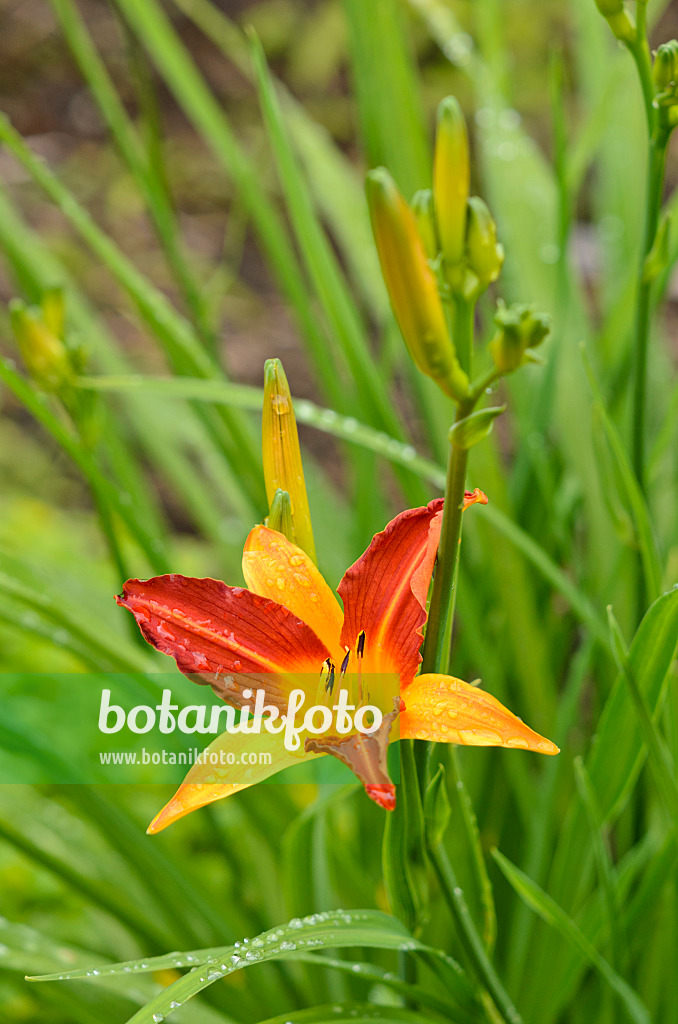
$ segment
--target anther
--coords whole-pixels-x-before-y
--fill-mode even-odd
[[[329,658],[325,663],[327,666],[328,675],[325,687],[325,691],[331,695],[333,690],[335,675],[335,666],[333,662]]]
[[[366,637],[364,631],[361,631],[358,636],[357,643],[357,654],[358,658],[362,657],[364,653],[365,643]]]
[[[341,664],[340,671],[340,676],[343,677],[347,671],[350,659],[350,651],[347,651],[343,660]]]

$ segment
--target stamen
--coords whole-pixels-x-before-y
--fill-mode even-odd
[[[348,668],[349,663],[350,659],[350,650],[346,652],[346,653],[341,665],[340,670],[340,675],[342,679]]]
[[[317,704],[322,705],[327,703],[326,695],[329,693],[331,696],[334,683],[335,667],[331,659],[327,658],[322,664],[316,699]]]
[[[357,706],[362,706],[369,702],[369,695],[362,676],[362,659],[364,655],[366,636],[362,629],[358,636],[356,645],[357,665],[357,683],[358,695]]]

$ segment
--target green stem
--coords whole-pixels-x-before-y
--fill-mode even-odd
[[[449,640],[453,622],[463,505],[468,455],[467,450],[450,445],[447,470],[444,508],[436,572],[434,577],[423,656],[422,672],[447,671]],[[456,292],[452,298],[453,320],[453,336],[459,362],[463,370],[471,377],[472,367],[475,304]],[[457,406],[455,423],[469,415],[482,393],[482,388],[473,392],[468,399]]]
[[[634,375],[633,388],[631,453],[633,469],[642,495],[646,493],[646,471],[645,462],[646,428],[647,368],[651,315],[651,293],[652,281],[647,279],[645,271],[646,261],[655,241],[659,220],[663,190],[668,134],[665,129],[659,128],[652,134],[649,145],[644,236],[640,263],[634,323]],[[647,605],[647,592],[641,556],[636,559],[636,621],[640,621]]]
[[[429,855],[440,885],[443,896],[455,921],[469,963],[478,979],[486,989],[502,1019],[508,1024],[521,1024],[521,1016],[508,995],[488,956],[484,945],[471,916],[462,890],[459,886],[452,866],[442,844],[435,844],[429,848]]]
[[[646,3],[638,3],[636,19],[636,37],[634,41],[625,43],[636,65],[641,85],[649,133],[653,131],[656,113],[654,106],[654,88],[652,80],[652,63],[646,35]]]
[[[665,129],[659,128],[652,134],[649,147],[645,222],[634,323],[635,363],[633,400],[632,453],[633,468],[642,491],[645,491],[645,432],[647,359],[651,312],[651,281],[646,279],[645,268],[646,259],[653,246],[657,231],[661,206],[668,135]]]
[[[474,331],[474,323],[475,303],[466,299],[462,294],[454,293],[452,299],[452,335],[458,359],[461,367],[470,377],[472,365],[472,351]]]
[[[434,578],[423,657],[422,672],[446,671],[447,667],[445,655],[448,623],[452,622],[456,592],[455,584],[461,535],[462,513],[468,455],[468,451],[450,444],[445,495],[445,502],[436,572]],[[459,406],[456,421],[470,413],[470,408],[464,404]]]

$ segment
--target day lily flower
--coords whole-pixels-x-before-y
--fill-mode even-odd
[[[387,810],[395,807],[395,790],[384,765],[390,728],[397,717],[400,737],[470,745],[514,747],[556,755],[558,748],[525,725],[490,694],[451,676],[434,673],[418,675],[427,595],[438,547],[443,502],[441,498],[424,507],[404,511],[373,539],[365,553],[346,572],[337,590],[344,609],[308,555],[284,536],[264,526],[256,526],[248,536],[243,553],[243,571],[248,590],[211,579],[195,579],[174,574],[126,582],[118,602],[133,613],[145,638],[160,651],[173,657],[181,671],[198,683],[207,684],[230,705],[242,707],[255,685],[265,689],[266,702],[285,711],[291,689],[304,687],[314,705],[320,693],[331,694],[334,677],[351,678],[354,696],[369,681],[397,676],[400,696],[397,708],[386,708],[381,729],[371,735],[307,737],[301,753],[305,758],[330,753],[349,765],[364,784],[368,795]],[[195,809],[254,784],[299,761],[299,755],[287,750],[278,734],[223,732],[204,752],[230,751],[235,763],[214,765],[205,758],[193,766],[178,791],[152,822],[148,832],[156,832]],[[271,763],[242,766],[240,753],[254,754],[271,751]],[[466,493],[464,506],[488,499],[478,490]]]

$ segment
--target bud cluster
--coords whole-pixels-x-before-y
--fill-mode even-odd
[[[31,377],[41,390],[56,393],[62,391],[70,385],[75,374],[74,357],[76,353],[69,351],[64,341],[64,316],[63,297],[61,291],[55,289],[45,292],[39,307],[29,306],[19,299],[12,300],[9,305],[11,324],[22,358]]]
[[[550,322],[547,315],[534,312],[533,306],[517,304],[507,307],[501,303],[495,316],[496,333],[490,344],[490,348],[497,372],[502,375],[511,373],[526,362],[539,361],[533,351],[541,344],[550,331]]]
[[[674,40],[659,46],[655,53],[652,74],[655,91],[654,105],[658,112],[662,125],[670,131],[678,122],[678,41]]]
[[[483,199],[470,195],[469,143],[465,120],[456,98],[448,97],[441,102],[438,111],[432,189],[418,190],[409,206],[386,169],[379,168],[368,173],[366,189],[373,231],[382,270],[394,314],[412,359],[421,371],[434,379],[444,392],[458,402],[469,397],[469,378],[459,362],[445,312],[444,299],[457,299],[472,305],[499,276],[504,258],[503,247],[498,243],[495,223]]]

